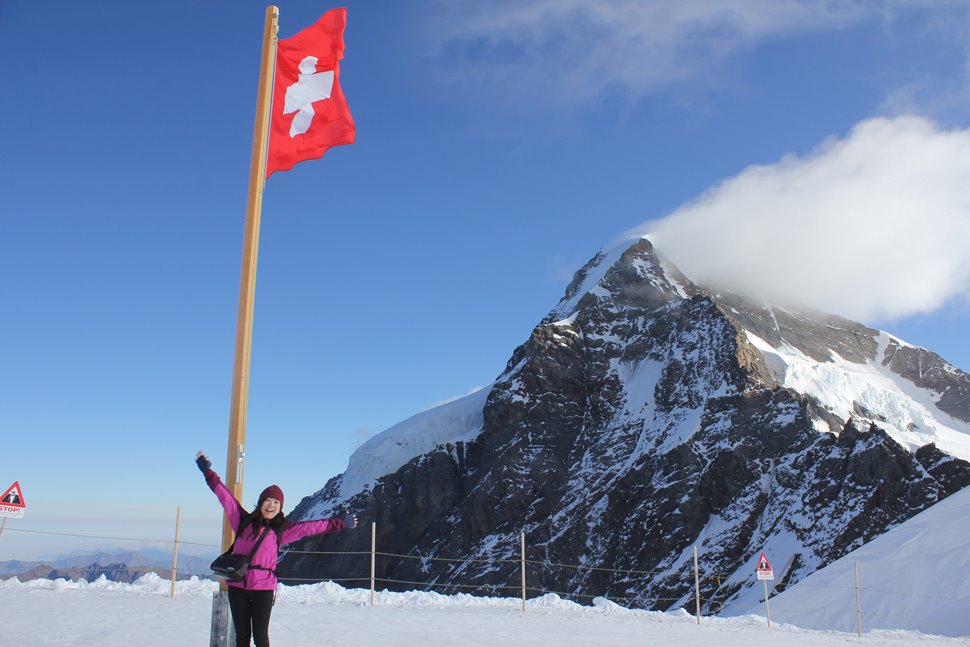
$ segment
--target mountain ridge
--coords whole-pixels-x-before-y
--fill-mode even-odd
[[[519,532],[526,531],[546,561],[564,564],[599,564],[655,574],[635,583],[601,571],[545,571],[531,575],[534,589],[609,596],[656,609],[685,604],[693,584],[681,575],[695,544],[705,556],[703,591],[710,607],[727,608],[750,588],[748,569],[759,547],[770,546],[785,555],[781,589],[970,483],[965,411],[969,377],[933,354],[866,326],[832,315],[807,315],[696,286],[645,239],[601,251],[577,272],[560,301],[510,356],[505,370],[487,391],[450,404],[454,435],[434,429],[435,448],[421,447],[394,471],[364,479],[368,485],[353,493],[340,476],[296,507],[293,518],[309,518],[345,506],[378,523],[379,543],[393,553],[473,559],[516,556]],[[384,578],[472,586],[485,593],[514,580],[514,568],[427,563],[417,567],[403,560],[381,567]],[[280,564],[284,576],[323,577],[323,568],[307,556],[292,555]],[[306,549],[359,550],[360,540],[350,535],[307,540]],[[421,435],[421,414],[381,440]],[[481,400],[481,428],[467,422]],[[335,560],[340,568],[361,568],[354,558]]]

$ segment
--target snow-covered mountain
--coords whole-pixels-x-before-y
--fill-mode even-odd
[[[527,576],[532,590],[608,596],[632,605],[666,610],[687,603],[693,589],[692,555],[695,544],[701,554],[701,592],[707,612],[726,611],[751,602],[754,562],[762,550],[772,554],[779,592],[970,483],[970,377],[933,353],[857,323],[829,315],[797,312],[698,286],[658,253],[647,238],[641,238],[601,251],[577,273],[560,302],[513,353],[505,370],[489,388],[406,420],[370,440],[352,456],[347,472],[297,506],[295,518],[316,517],[346,506],[377,522],[379,550],[387,553],[484,560],[517,558],[521,530],[528,535],[529,559],[546,564],[585,565],[635,573],[536,565]],[[377,577],[407,581],[473,585],[483,593],[518,581],[517,563],[380,560]],[[324,560],[296,553],[285,558],[279,572],[285,577],[321,578],[368,571],[364,556]],[[341,533],[305,541],[304,548],[318,550],[367,550],[365,533]]]
[[[94,564],[98,565],[119,564],[135,567],[153,567],[164,566],[171,567],[172,555],[171,551],[148,548],[143,548],[137,551],[125,550],[80,550],[65,554],[44,557],[42,562],[58,568],[84,567]],[[208,567],[215,555],[206,555],[202,556],[187,554],[183,548],[179,553],[178,558],[177,568],[189,573],[208,574]]]

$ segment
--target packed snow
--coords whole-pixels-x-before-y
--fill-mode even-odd
[[[770,629],[763,618],[753,616],[725,619],[704,617],[700,625],[686,612],[662,613],[626,609],[599,598],[590,606],[580,606],[551,594],[528,601],[524,613],[518,598],[478,598],[465,595],[446,596],[423,592],[377,592],[374,608],[370,606],[370,591],[325,583],[292,587],[280,586],[269,632],[274,646],[307,647],[336,643],[367,647],[423,645],[429,647],[516,645],[607,646],[614,647],[652,645],[751,647],[784,644],[789,647],[823,647],[849,645],[877,647],[909,647],[967,645],[967,640],[900,631],[870,631],[859,640],[854,633],[809,630],[773,623]],[[96,644],[102,647],[118,647],[205,644],[209,640],[214,582],[195,579],[176,583],[176,596],[170,597],[170,582],[150,573],[129,586],[100,579],[90,583],[42,580],[21,583],[14,579],[0,582],[0,607],[4,612],[3,643],[25,647],[52,647]]]
[[[377,592],[373,609],[367,589],[346,589],[331,582],[297,586],[280,586],[270,631],[275,645],[310,647],[335,639],[362,647],[407,645],[448,646],[510,644],[514,645],[613,646],[660,644],[734,647],[784,644],[790,647],[861,645],[880,647],[970,645],[970,585],[966,578],[970,529],[970,489],[959,492],[770,599],[772,621],[769,628],[761,600],[735,617],[703,617],[700,624],[685,610],[665,613],[626,609],[600,597],[585,607],[549,594],[528,601],[523,613],[520,598],[491,598],[423,592]],[[15,579],[0,581],[0,606],[4,614],[3,643],[23,647],[53,647],[94,643],[105,647],[204,644],[209,638],[214,581],[194,579],[176,582],[174,598],[170,597],[171,582],[151,573],[128,585],[101,578],[92,582],[39,579],[23,583]],[[858,639],[854,570],[858,563],[862,636]],[[775,563],[776,573],[785,565]]]

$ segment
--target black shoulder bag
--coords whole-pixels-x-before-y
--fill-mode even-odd
[[[250,562],[263,540],[271,529],[266,527],[258,538],[248,555],[237,554],[233,554],[232,551],[235,542],[230,546],[229,550],[218,557],[211,563],[210,568],[216,576],[232,581],[241,581],[250,566]]]

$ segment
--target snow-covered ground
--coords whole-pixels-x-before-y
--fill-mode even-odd
[[[704,618],[700,626],[689,614],[630,611],[601,599],[592,607],[580,606],[551,595],[529,601],[523,613],[520,599],[477,598],[465,595],[443,596],[431,593],[377,593],[375,608],[369,607],[369,591],[344,589],[331,583],[280,588],[271,626],[272,644],[284,647],[313,647],[323,644],[346,644],[358,647],[508,645],[608,646],[612,647],[652,645],[751,647],[783,644],[787,647],[820,647],[848,645],[890,647],[970,645],[969,638],[947,638],[912,632],[879,630],[865,633],[861,639],[852,633],[808,630],[773,623],[769,629],[762,617]],[[177,582],[175,598],[169,597],[170,582],[151,574],[130,585],[100,580],[91,583],[39,580],[23,583],[13,579],[0,583],[0,605],[4,622],[0,634],[3,644],[24,647],[94,645],[102,647],[137,647],[208,644],[214,582],[196,580]]]
[[[580,606],[551,594],[528,601],[525,613],[518,598],[503,599],[415,592],[405,593],[378,592],[374,609],[369,606],[369,590],[345,589],[333,583],[280,587],[271,629],[274,646],[305,647],[337,642],[362,646],[558,645],[597,646],[652,645],[743,647],[784,644],[788,647],[970,645],[970,491],[967,487],[770,599],[773,623],[769,628],[762,614],[703,618],[700,625],[686,612],[665,613],[628,610],[600,598],[591,606]],[[168,597],[172,583],[150,573],[131,585],[101,579],[91,582],[0,580],[0,644],[21,647],[96,645],[105,647],[208,644],[214,582],[195,579],[177,582],[175,598]],[[856,637],[855,563],[858,567],[863,636]],[[764,614],[756,596],[742,613]]]

